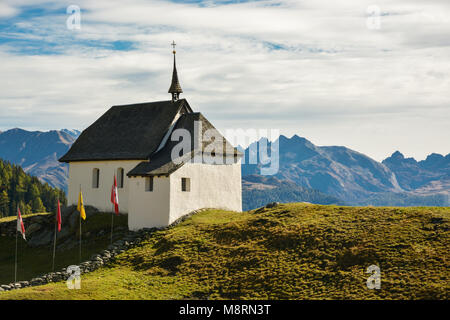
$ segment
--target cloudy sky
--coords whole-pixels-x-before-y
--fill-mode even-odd
[[[318,145],[344,145],[380,160],[397,150],[420,161],[433,152],[444,154],[450,153],[450,0],[273,0],[249,1],[227,0],[174,0],[170,1],[148,0],[76,0],[72,2],[31,0],[1,0],[0,8],[0,131],[18,127],[33,130],[69,128],[84,129],[113,105],[170,99],[168,91],[172,69],[171,40],[177,41],[177,61],[181,85],[191,106],[205,115],[222,131],[231,128],[278,129],[287,136],[298,134]],[[74,22],[67,10],[71,4],[81,8],[81,29],[67,28],[67,20]]]

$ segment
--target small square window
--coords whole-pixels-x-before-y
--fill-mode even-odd
[[[181,181],[182,187],[182,191],[185,192],[189,192],[190,190],[190,178],[182,178]]]
[[[145,180],[145,191],[150,192],[154,191],[153,190],[154,178],[152,177],[146,177]]]

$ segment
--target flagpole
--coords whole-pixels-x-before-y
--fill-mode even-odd
[[[17,222],[16,225],[16,239],[15,256],[15,281],[14,281],[16,284],[17,280],[17,246],[18,242],[17,237],[18,232],[17,227]],[[18,215],[17,218],[18,220]]]
[[[111,229],[111,245],[113,241],[113,231],[114,215],[114,203],[112,206],[112,214],[111,212],[112,216]]]
[[[80,236],[79,254],[79,262],[81,265],[81,246],[82,236],[81,221],[82,217],[81,219],[81,213],[80,211],[79,220]],[[81,192],[81,183],[80,185],[80,194]],[[81,208],[80,209],[81,211]]]
[[[54,272],[55,264],[55,258],[56,246],[56,242],[57,236],[56,238],[57,230],[57,223],[58,217],[57,219],[58,211],[57,212],[56,210],[55,219],[55,229],[54,240],[53,255],[52,272]],[[58,208],[56,209],[58,210]]]
[[[80,228],[80,238],[79,242],[80,240],[79,251],[79,262],[81,265],[81,246],[82,238],[81,231],[82,233],[81,224],[81,213],[79,218],[80,220],[79,224]]]
[[[112,208],[111,215],[112,213],[111,232],[111,241],[110,241],[112,245],[113,239],[113,231],[114,215],[114,203],[112,203]],[[114,179],[113,182],[113,189],[115,188],[114,183]],[[114,177],[115,179],[115,176]]]

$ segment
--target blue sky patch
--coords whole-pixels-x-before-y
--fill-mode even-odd
[[[21,55],[48,55],[63,54],[68,50],[75,48],[96,48],[115,51],[128,51],[137,49],[137,43],[126,40],[118,40],[114,41],[106,40],[88,40],[78,37],[77,31],[68,30],[66,26],[66,21],[69,16],[66,12],[66,7],[61,7],[45,8],[32,6],[20,7],[20,12],[17,16],[0,20],[0,45],[4,45],[9,52]]]

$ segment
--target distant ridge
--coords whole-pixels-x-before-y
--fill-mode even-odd
[[[76,139],[81,133],[81,131],[74,129],[68,130],[70,129],[61,129],[61,131],[70,135]]]
[[[361,153],[342,146],[316,146],[307,139],[295,135],[290,138],[282,135],[274,142],[279,142],[280,158],[280,168],[275,177],[281,180],[290,181],[301,187],[318,190],[325,194],[336,197],[349,204],[356,205],[432,205],[449,206],[450,176],[450,155],[444,156],[437,154],[430,154],[426,160],[418,162],[411,158],[405,159],[399,151],[380,163]],[[245,164],[242,170],[243,180],[247,180],[247,176],[260,174],[261,165],[249,164],[249,156],[255,144],[251,144],[245,151]],[[269,149],[273,143],[268,142]]]
[[[450,153],[445,156],[439,154],[433,153],[424,160],[418,162],[413,158],[405,158],[402,153],[396,151],[389,157],[382,161],[382,163],[392,170],[396,174],[399,184],[404,190],[411,191],[415,191],[425,193],[427,189],[429,194],[431,191],[438,192],[441,190],[450,190]]]
[[[55,187],[66,189],[66,183],[68,172],[68,166],[60,164],[57,159],[65,153],[66,153],[79,134],[78,130],[53,130],[45,132],[37,131],[29,131],[18,128],[14,128],[0,133],[0,158],[22,166],[25,172],[38,177],[41,181],[46,182]]]
[[[292,182],[285,180],[280,180],[275,177],[270,176],[248,175],[242,180],[243,200],[243,210],[245,211],[264,206],[270,202],[290,203],[291,202],[303,202],[327,205],[331,204],[338,205],[346,205],[346,203],[335,197],[327,195],[317,190],[310,189],[299,186]]]

